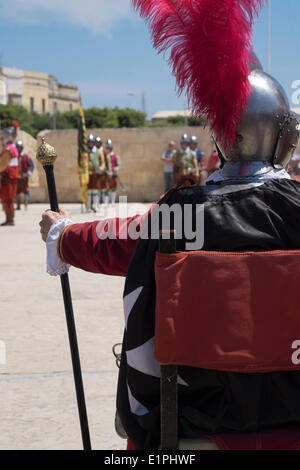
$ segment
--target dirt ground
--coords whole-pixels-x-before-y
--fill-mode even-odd
[[[32,203],[26,210],[16,211],[16,227],[0,227],[0,268],[1,272],[0,305],[0,342],[6,346],[6,364],[0,364],[0,449],[36,449],[43,450],[81,449],[82,445],[65,317],[59,278],[50,277],[46,272],[45,263],[46,255],[45,246],[40,237],[38,225],[42,211],[49,207]],[[92,274],[72,268],[70,272],[70,279],[85,391],[88,416],[93,449],[117,450],[126,448],[126,441],[119,438],[114,429],[115,400],[118,372],[112,352],[112,346],[122,340],[124,322],[123,317],[122,294],[125,279]],[[70,211],[75,222],[86,222],[100,217],[93,214],[82,214],[80,204],[65,206]],[[131,204],[129,209],[143,211],[143,206]],[[4,219],[4,214],[0,211],[0,224]]]

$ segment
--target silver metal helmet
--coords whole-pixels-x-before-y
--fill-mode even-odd
[[[15,132],[15,128],[11,126],[0,131],[0,137],[3,145],[5,145],[11,142],[13,142],[16,134]]]
[[[23,142],[22,140],[18,140],[16,143],[16,147],[23,148],[24,147]]]
[[[269,162],[274,166],[279,165],[286,166],[292,156],[294,151],[297,146],[300,134],[300,121],[298,116],[290,110],[288,99],[282,87],[274,78],[263,71],[259,62],[258,65],[250,67],[251,72],[249,76],[250,83],[253,91],[248,100],[247,109],[243,112],[232,150],[228,153],[220,144],[219,147],[225,160],[234,161],[258,161]]]
[[[95,142],[95,138],[93,134],[89,134],[88,137],[88,142]]]
[[[250,51],[251,56],[251,60],[249,62],[249,67],[250,73],[254,70],[259,70],[263,71],[263,68],[261,63],[253,50]]]
[[[187,134],[183,134],[181,137],[181,142],[185,142],[188,143],[190,142],[189,138]]]
[[[196,136],[192,136],[190,139],[190,143],[193,144],[198,144],[198,138]]]
[[[113,147],[113,143],[111,139],[108,139],[106,142],[106,147],[112,149]]]

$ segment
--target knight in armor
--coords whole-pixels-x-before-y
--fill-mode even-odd
[[[14,127],[10,127],[5,129],[1,136],[3,149],[0,155],[0,199],[2,203],[2,207],[6,216],[6,221],[0,225],[3,226],[14,226],[14,206],[13,202],[17,193],[17,185],[19,173],[18,168],[18,152],[16,147],[13,143],[15,136],[15,131]]]
[[[199,182],[200,184],[204,184],[206,177],[204,170],[206,166],[206,158],[204,152],[199,148],[198,143],[198,139],[195,135],[190,138],[190,149],[194,152],[196,153],[197,162],[199,173]]]
[[[70,265],[89,271],[126,277],[124,296],[125,326],[117,395],[117,413],[119,426],[137,449],[157,449],[160,442],[160,368],[154,357],[155,327],[155,257],[158,247],[158,239],[144,237],[124,236],[133,222],[138,234],[157,214],[155,206],[168,205],[192,206],[192,222],[195,221],[197,204],[204,205],[204,243],[202,250],[212,252],[232,252],[300,249],[300,183],[291,179],[286,169],[299,140],[300,128],[297,116],[291,111],[285,92],[276,80],[264,72],[257,59],[251,57],[248,42],[237,43],[236,34],[231,56],[226,48],[226,61],[220,61],[224,66],[219,76],[213,75],[202,89],[203,72],[193,86],[197,97],[196,103],[209,115],[214,136],[222,162],[221,168],[210,175],[205,186],[181,184],[171,190],[143,216],[75,225],[62,214],[44,212],[41,224],[43,240],[47,240],[48,257],[55,261],[53,275]],[[212,435],[221,448],[234,449],[229,431],[250,432],[259,438],[259,433],[265,429],[294,425],[300,427],[300,406],[298,395],[300,384],[299,372],[294,370],[246,374],[179,366],[178,371],[179,415],[179,432],[182,437],[191,438]],[[180,18],[177,36],[174,31],[173,60],[176,61],[176,51],[182,57],[179,41],[183,42],[190,56],[193,45],[183,41],[187,36],[193,38],[191,27],[195,25],[195,36],[201,31],[200,24],[205,23],[205,42],[214,20],[229,40],[234,32],[228,26],[231,22],[222,9],[228,6],[225,0],[211,16],[191,19],[179,6],[173,6],[172,14],[166,7],[167,19],[170,14]],[[157,47],[162,46],[157,36],[159,28],[167,27],[161,16],[162,9],[149,11],[142,0],[133,0],[134,6],[151,24]],[[247,38],[251,32],[254,16],[247,17],[245,11],[236,4],[231,13],[236,21],[239,17],[243,28],[248,21]],[[203,69],[203,49],[194,50],[192,64],[201,64],[195,76]],[[230,99],[233,87],[212,87],[223,83],[225,71],[229,75],[228,84],[236,83],[234,103]],[[187,240],[184,234],[177,244],[178,251],[184,251]],[[160,40],[170,48],[170,40],[162,30]],[[105,236],[114,225],[114,238]],[[293,445],[295,450],[300,447],[300,435]],[[201,305],[200,312],[205,322],[205,306]],[[183,28],[182,13],[186,19],[186,37]],[[216,91],[220,102],[216,110],[215,98]],[[176,76],[181,84],[180,70],[176,69]],[[235,50],[240,45],[239,63]],[[215,27],[212,31],[211,41],[215,41]],[[230,43],[222,39],[225,48]],[[191,170],[183,176],[192,176]],[[209,94],[208,86],[215,93]],[[233,119],[224,120],[224,115]],[[196,15],[196,8],[190,14]]]
[[[16,200],[17,204],[17,210],[20,210],[21,204],[21,195],[24,194],[24,201],[25,209],[27,209],[28,203],[30,199],[29,184],[29,179],[32,175],[34,170],[34,165],[33,161],[28,154],[24,153],[24,146],[22,141],[18,140],[16,143],[16,147],[18,151],[19,167],[19,174]]]
[[[88,148],[89,170],[89,181],[87,193],[88,195],[88,206],[87,208],[88,212],[97,212],[99,209],[100,200],[99,191],[101,191],[101,176],[103,173],[104,163],[104,159],[102,150],[96,144],[95,136],[91,133],[88,137]]]
[[[97,149],[101,152],[103,151],[103,147],[102,140],[100,136],[97,136],[95,139],[95,145]]]
[[[199,182],[199,170],[198,166],[196,153],[190,147],[190,140],[187,134],[183,134],[181,138],[180,143],[180,149],[176,151],[174,158],[174,167],[175,175],[177,183],[184,178],[190,178],[197,183]]]
[[[120,158],[113,150],[113,143],[111,139],[108,139],[106,143],[104,151],[105,157],[107,164],[107,171],[109,190],[106,194],[107,202],[112,203],[110,204],[115,204],[117,195],[118,187],[118,183],[119,173],[121,166],[121,162]]]
[[[97,149],[100,154],[100,165],[97,171],[98,184],[99,190],[98,192],[99,200],[98,208],[100,208],[100,203],[106,203],[106,196],[105,196],[109,186],[107,173],[106,169],[106,161],[104,149],[102,140],[100,136],[95,137],[95,145]]]

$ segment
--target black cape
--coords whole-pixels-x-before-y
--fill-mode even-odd
[[[179,433],[181,437],[192,438],[231,430],[240,431],[255,431],[271,427],[300,422],[300,373],[295,371],[282,372],[242,374],[185,367],[179,367]],[[195,186],[186,189],[174,188],[159,202],[170,204],[204,204],[205,238],[203,251],[256,251],[300,248],[300,183],[286,179],[277,180],[273,179],[257,187],[220,195],[209,194],[212,189]],[[160,441],[160,428],[159,395],[160,391],[159,370],[151,357],[155,323],[155,288],[154,267],[155,253],[158,248],[158,241],[140,239],[130,265],[125,285],[124,302],[135,292],[137,297],[131,306],[124,335],[121,364],[119,375],[117,397],[117,412],[128,436],[138,449],[157,449]],[[150,363],[150,367],[143,368],[143,356],[146,349]],[[178,249],[184,249],[184,241]],[[199,292],[199,304],[201,304],[201,292]],[[198,275],[205,276],[205,272]]]

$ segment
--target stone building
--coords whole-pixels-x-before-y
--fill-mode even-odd
[[[52,115],[57,112],[63,112],[79,109],[79,92],[77,87],[59,83],[56,77],[45,73],[27,71],[6,67],[0,67],[0,104],[6,104],[23,105],[28,111],[42,114],[49,113]]]

